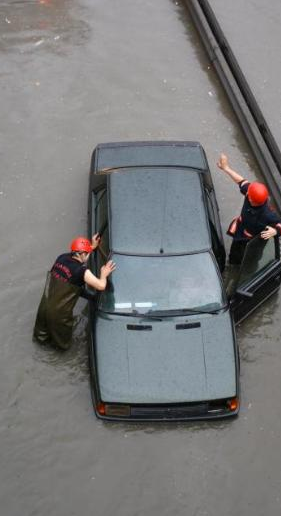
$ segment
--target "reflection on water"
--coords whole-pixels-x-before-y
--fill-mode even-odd
[[[83,20],[79,19],[76,3],[71,0],[24,0],[22,1],[13,1],[1,3],[0,8],[0,31],[1,35],[0,44],[0,50],[25,54],[35,53],[42,50],[52,52],[63,55],[67,53],[67,45],[82,45],[89,38],[90,30],[90,26]],[[77,16],[74,15],[74,7],[76,10]]]

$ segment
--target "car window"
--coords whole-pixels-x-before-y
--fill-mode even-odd
[[[223,296],[221,284],[215,264],[211,254],[207,252],[191,255],[164,257],[143,257],[114,254],[113,259],[116,264],[116,269],[111,277],[108,289],[100,295],[100,310],[130,312],[135,310],[142,313],[152,310],[173,310],[187,308],[205,310],[215,310],[221,308],[223,304]]]
[[[211,220],[209,220],[210,227],[211,233],[212,244],[212,248],[221,271],[221,272],[224,270],[225,266],[225,261],[226,255],[225,250],[224,248],[219,240],[216,230]]]
[[[92,232],[99,232],[101,227],[107,219],[107,210],[106,189],[100,189],[97,191],[92,191],[92,215],[91,224]]]
[[[205,188],[206,197],[207,201],[207,206],[209,218],[212,222],[214,226],[216,224],[216,222],[213,205],[211,200],[209,191]]]
[[[101,240],[99,248],[96,250],[96,254],[97,272],[98,273],[100,272],[100,268],[106,263],[109,253],[109,232],[108,225],[107,225],[104,230],[101,236]]]
[[[219,210],[216,199],[214,189],[208,190],[205,188],[206,197],[207,201],[207,206],[209,217],[214,225],[218,234],[221,234],[221,228],[219,214]]]
[[[101,267],[106,261],[106,259],[109,253],[109,242],[108,219],[108,209],[107,190],[103,189],[95,193],[95,232],[100,233],[101,237],[101,243],[100,248],[102,249],[97,249],[96,254],[97,272],[99,273]]]
[[[108,220],[108,213],[107,198],[106,191],[107,190],[103,189],[95,193],[95,226],[96,232],[100,232],[105,229],[104,228],[104,227]]]
[[[238,282],[238,287],[241,287],[242,285],[255,278],[261,273],[276,260],[276,254],[275,239],[271,238],[267,240],[264,240],[258,237],[250,241],[247,245],[243,260],[240,271]]]
[[[222,244],[219,238],[218,231],[218,226],[220,226],[218,215],[217,207],[213,191],[209,190],[205,187],[206,200],[206,204],[208,213],[208,218],[210,227],[212,244],[212,248],[219,266],[221,273],[224,269],[225,265],[225,258],[226,258],[224,246]]]

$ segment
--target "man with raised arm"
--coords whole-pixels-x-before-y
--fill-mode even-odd
[[[245,198],[241,213],[239,216],[233,219],[228,229],[227,234],[231,236],[233,240],[230,250],[229,259],[229,264],[239,265],[242,261],[247,242],[255,236],[259,234],[262,239],[266,240],[276,235],[281,236],[281,220],[269,203],[269,194],[267,188],[263,183],[255,182],[251,183],[230,167],[226,154],[221,154],[217,164],[219,168],[229,176],[239,187],[241,193]]]

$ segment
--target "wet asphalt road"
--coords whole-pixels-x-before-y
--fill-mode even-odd
[[[207,152],[219,201],[224,230],[242,204],[233,184],[216,169],[215,162],[221,149],[228,153],[234,166],[249,179],[259,176],[248,147],[194,32],[184,6],[170,0],[40,0],[2,0],[0,7],[1,85],[0,151],[1,155],[1,178],[0,193],[1,235],[0,446],[0,513],[6,516],[77,516],[148,516],[152,515],[225,516],[279,516],[281,508],[280,433],[280,368],[281,364],[279,323],[280,301],[276,295],[238,328],[241,359],[242,405],[239,418],[227,422],[168,425],[134,425],[102,424],[93,415],[89,388],[86,341],[86,310],[82,301],[77,308],[77,325],[72,349],[63,355],[53,350],[40,348],[31,341],[33,322],[47,270],[58,253],[66,249],[73,235],[85,232],[88,170],[92,150],[98,142],[140,139],[182,139],[199,140]]]
[[[235,55],[267,121],[269,127],[280,149],[281,146],[281,113],[280,106],[281,90],[280,71],[281,67],[280,36],[281,12],[279,0],[272,0],[268,3],[261,0],[253,0],[249,1],[238,0],[228,3],[226,8],[224,0],[211,0],[210,3],[221,25]]]

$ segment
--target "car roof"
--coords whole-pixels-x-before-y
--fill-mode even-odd
[[[108,175],[110,207],[110,225],[111,247],[114,252],[120,252],[128,254],[152,255],[167,254],[184,254],[198,252],[211,248],[211,244],[206,211],[203,199],[201,172],[195,169],[171,167],[135,167],[123,169],[118,169]]]

